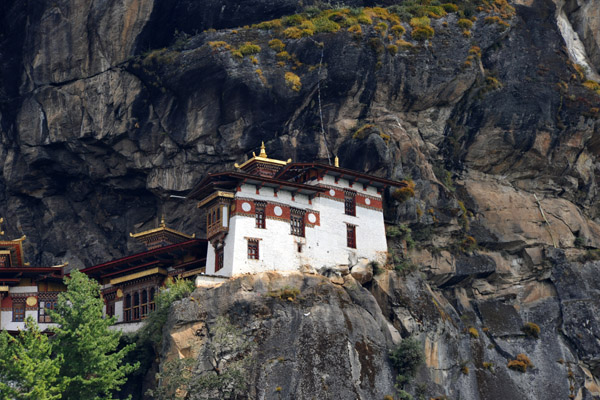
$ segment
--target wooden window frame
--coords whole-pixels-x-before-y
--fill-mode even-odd
[[[305,223],[304,219],[305,215],[305,210],[298,209],[294,208],[291,208],[290,217],[290,233],[295,236],[301,237],[305,237]]]
[[[141,290],[140,295],[140,317],[141,319],[145,319],[147,317],[148,313],[148,289],[145,288]]]
[[[57,297],[56,299],[44,300],[39,300],[38,317],[38,323],[52,323],[51,317],[47,314],[47,310],[55,310],[57,303]],[[50,305],[50,307],[47,306]]]
[[[125,295],[123,299],[123,318],[124,322],[128,322],[132,321],[132,294],[130,293],[125,294]]]
[[[259,240],[255,239],[247,239],[248,243],[248,259],[259,260],[260,255],[259,246]]]
[[[356,243],[356,225],[346,224],[347,230],[346,228],[347,236],[347,247],[355,249],[357,248]]]
[[[15,322],[23,322],[25,321],[26,311],[26,306],[25,299],[20,299],[16,302],[14,298],[13,300],[12,309],[12,321]]]
[[[255,214],[256,228],[262,229],[266,229],[266,203],[261,201],[257,201],[256,203],[255,201]]]
[[[224,266],[224,250],[223,246],[219,247],[221,248],[215,249],[215,273],[222,269]]]
[[[156,292],[157,292],[156,288],[152,287],[149,289],[148,298],[149,302],[148,303],[150,312],[155,311],[156,307],[155,300]]]
[[[356,216],[356,191],[344,190],[344,210],[346,215]]]

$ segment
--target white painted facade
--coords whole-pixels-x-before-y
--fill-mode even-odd
[[[360,258],[382,261],[387,254],[387,244],[382,210],[357,204],[355,216],[345,214],[344,200],[331,198],[326,194],[319,197],[314,197],[310,203],[308,196],[299,194],[292,198],[292,193],[282,190],[275,195],[273,188],[267,187],[260,188],[258,195],[256,186],[243,184],[235,194],[235,199],[246,202],[261,201],[306,210],[309,220],[305,227],[305,236],[301,237],[291,234],[290,221],[267,216],[265,229],[257,228],[254,215],[233,213],[228,222],[229,226],[228,233],[224,240],[224,253],[223,268],[215,273],[215,249],[212,244],[208,245],[206,268],[206,275],[230,276],[245,273],[254,273],[264,271],[296,271],[305,266],[316,268],[353,264]],[[340,179],[336,182],[333,176],[325,175],[321,181],[313,180],[309,184],[328,187],[339,195],[345,189],[355,191],[357,195],[366,196],[367,202],[376,201],[381,202],[381,196],[374,187],[363,188],[363,184],[351,186],[348,180]],[[248,239],[256,239],[259,243],[259,260],[248,258]],[[347,224],[356,226],[356,248],[347,247]],[[310,215],[311,211],[318,215],[318,224],[310,225]],[[300,243],[302,250],[298,251]]]

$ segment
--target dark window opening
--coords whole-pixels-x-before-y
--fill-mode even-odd
[[[352,248],[356,248],[356,226],[352,225],[347,225],[347,247]]]
[[[248,259],[253,259],[258,260],[259,258],[259,241],[257,240],[248,240]]]
[[[292,208],[291,211],[290,222],[291,230],[291,234],[296,236],[303,237],[305,236],[305,230],[304,215],[306,211]]]
[[[223,246],[215,251],[215,272],[216,272],[222,269],[224,265],[224,255]]]
[[[264,202],[255,202],[255,210],[256,228],[266,229],[265,213],[266,203]]]
[[[128,294],[125,296],[124,307],[124,321],[129,322],[127,321],[131,321],[132,317],[131,310],[131,296],[132,295]]]
[[[356,214],[356,192],[345,190],[344,192],[345,214],[348,215],[355,216]]]
[[[16,322],[23,322],[25,317],[25,303],[23,302],[19,302],[17,303],[13,303],[13,321]]]

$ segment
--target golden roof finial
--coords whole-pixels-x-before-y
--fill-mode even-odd
[[[165,219],[164,217],[164,213],[161,217],[160,227],[166,227]]]
[[[335,167],[339,167],[339,159],[337,155],[336,154],[334,161],[334,165]]]
[[[0,236],[4,235],[4,231],[1,230],[1,225],[4,221],[4,219],[2,218],[0,218]]]
[[[267,155],[264,143],[264,141],[262,141],[261,144],[261,150],[259,156],[260,157],[268,158],[267,157]]]

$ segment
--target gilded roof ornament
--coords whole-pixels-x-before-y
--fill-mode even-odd
[[[247,165],[254,161],[264,162],[284,166],[291,162],[292,160],[290,157],[287,161],[272,159],[268,158],[264,141],[262,141],[261,144],[260,152],[258,156],[253,151],[252,153],[253,157],[241,164],[235,163],[234,168],[241,169]]]
[[[339,168],[339,159],[337,155],[336,154],[334,161],[334,166]]]
[[[4,231],[1,229],[1,225],[4,221],[4,219],[2,218],[0,218],[0,236],[4,235]]]

